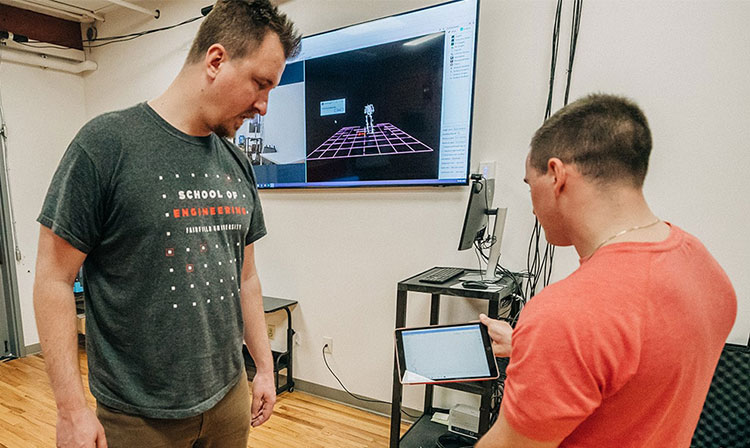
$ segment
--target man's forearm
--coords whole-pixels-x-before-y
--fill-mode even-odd
[[[78,353],[78,339],[76,325],[75,301],[71,287],[63,282],[42,282],[35,283],[34,294],[34,304],[37,326],[46,366],[58,409],[62,411],[80,409],[87,407],[80,371]]]
[[[273,373],[273,363],[268,336],[266,330],[266,324],[263,306],[261,289],[259,280],[256,275],[242,281],[241,290],[242,310],[244,325],[244,339],[250,353],[256,366],[258,373]]]

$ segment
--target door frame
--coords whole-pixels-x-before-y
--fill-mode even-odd
[[[0,282],[2,286],[0,305],[0,318],[4,321],[0,325],[7,327],[7,335],[0,333],[0,354],[7,356],[22,357],[26,355],[26,349],[24,343],[16,267],[16,250],[14,236],[13,216],[11,212],[11,203],[10,190],[7,173],[7,161],[5,157],[7,149],[5,127],[4,123],[0,120],[0,254]],[[7,336],[7,349],[3,342]]]

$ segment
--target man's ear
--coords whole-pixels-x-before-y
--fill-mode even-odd
[[[215,79],[219,72],[222,64],[228,60],[228,55],[225,48],[220,44],[212,44],[206,52],[204,63],[206,68],[206,72],[210,79]]]
[[[548,159],[547,170],[547,174],[551,176],[551,180],[554,184],[554,192],[556,197],[561,194],[566,185],[568,174],[567,166],[558,158],[553,158]]]

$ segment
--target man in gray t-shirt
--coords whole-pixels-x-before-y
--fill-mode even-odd
[[[220,0],[201,26],[183,68],[169,88],[158,99],[97,117],[84,126],[69,146],[55,174],[38,220],[41,224],[34,299],[39,334],[58,408],[57,437],[59,447],[144,446],[246,446],[248,427],[260,425],[269,418],[275,402],[273,367],[265,326],[260,285],[255,267],[253,243],[267,233],[252,169],[246,157],[228,141],[246,118],[266,112],[269,91],[279,83],[286,59],[298,51],[299,39],[290,21],[266,0]],[[90,389],[97,401],[96,415],[86,405],[77,360],[74,301],[70,284],[83,263]],[[244,379],[243,339],[257,366],[251,405]]]

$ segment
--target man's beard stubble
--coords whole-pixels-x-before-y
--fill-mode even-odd
[[[233,138],[236,132],[236,130],[231,130],[226,126],[222,124],[220,124],[215,127],[211,130],[219,137],[224,138]]]

